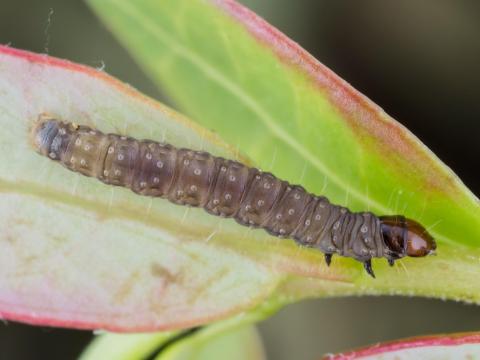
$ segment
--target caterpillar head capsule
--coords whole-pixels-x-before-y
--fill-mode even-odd
[[[417,222],[400,215],[393,216],[383,216],[379,217],[381,224],[381,231],[385,245],[389,249],[391,258],[400,258],[405,256],[416,257],[422,257],[430,254],[434,254],[436,248],[436,244],[433,238],[424,227]]]

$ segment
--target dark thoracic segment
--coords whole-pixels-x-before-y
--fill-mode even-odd
[[[137,140],[112,134],[107,135],[85,126],[77,127],[57,121],[46,125],[38,140],[40,152],[61,163],[68,168],[88,176],[96,177],[104,183],[126,187],[141,195],[167,198],[173,203],[190,206],[202,207],[211,214],[224,217],[232,217],[242,225],[262,228],[274,236],[292,238],[299,244],[322,250],[329,265],[333,254],[351,257],[363,262],[366,270],[373,276],[369,259],[384,256],[391,259],[382,239],[379,219],[371,213],[352,213],[346,208],[331,204],[325,197],[312,195],[299,186],[290,184],[277,178],[272,174],[203,152],[176,148],[170,145],[147,140]]]

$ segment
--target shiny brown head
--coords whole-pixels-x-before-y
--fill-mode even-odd
[[[436,244],[433,238],[424,227],[417,222],[400,215],[395,215],[393,216],[383,216],[379,217],[381,224],[381,230],[384,242],[386,246],[390,251],[390,255],[392,259],[399,258],[406,256],[415,257],[421,257],[433,254],[436,248]]]

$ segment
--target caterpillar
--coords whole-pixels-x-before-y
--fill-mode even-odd
[[[385,257],[391,266],[396,260],[406,256],[421,257],[434,253],[436,244],[433,238],[422,225],[401,215],[387,216],[377,216],[370,212],[353,212],[344,207],[332,204],[326,197],[308,193],[304,188],[279,179],[270,173],[204,152],[180,148],[150,140],[140,140],[114,134],[105,134],[92,128],[58,120],[53,117],[41,116],[32,129],[32,141],[37,152],[75,172],[98,179],[106,184],[125,187],[140,195],[165,198],[176,204],[202,208],[212,215],[233,218],[242,225],[263,229],[273,236],[293,239],[300,245],[317,249],[324,253],[325,261],[329,266],[334,254],[355,259],[362,262],[367,273],[375,278],[371,262],[374,257]]]

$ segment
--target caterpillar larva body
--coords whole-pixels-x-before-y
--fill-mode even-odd
[[[107,184],[126,187],[139,194],[165,198],[176,204],[201,207],[211,214],[224,217],[233,217],[239,224],[264,229],[274,236],[292,238],[301,245],[316,248],[323,252],[329,265],[333,254],[350,257],[362,262],[370,275],[374,276],[371,264],[372,257],[385,257],[392,265],[394,260],[406,256],[418,257],[427,255],[436,249],[435,241],[421,225],[402,216],[388,216],[378,217],[368,212],[354,213],[343,207],[331,204],[326,198],[308,193],[300,186],[290,184],[277,178],[272,174],[248,167],[238,162],[214,156],[208,153],[186,149],[178,149],[173,146],[149,140],[139,140],[113,134],[106,134],[85,126],[78,126],[51,118],[44,118],[33,128],[33,141],[36,149],[39,153],[59,162],[69,169],[87,176],[94,177]]]

